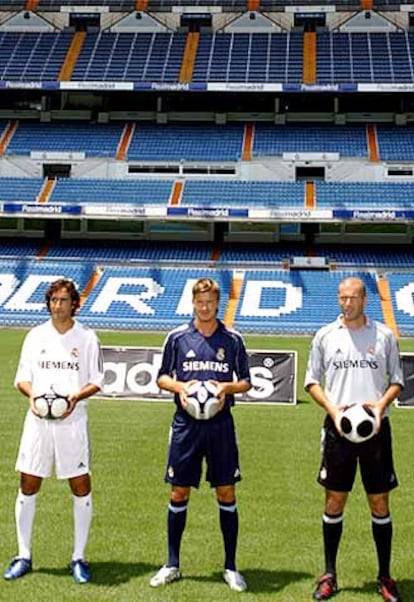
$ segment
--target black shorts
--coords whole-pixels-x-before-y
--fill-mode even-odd
[[[183,413],[178,411],[175,415],[171,426],[169,454],[165,477],[165,481],[178,486],[188,487],[186,486],[198,487],[201,479],[203,461],[205,458],[207,465],[206,480],[214,487],[233,484],[241,479],[240,473],[238,449],[236,438],[233,418],[230,411],[221,412],[209,421],[196,420]]]
[[[392,448],[392,441],[390,423],[388,418],[383,418],[379,433],[367,441],[359,444],[349,442],[345,437],[341,437],[337,431],[331,418],[327,415],[322,432],[322,458],[321,465],[317,480],[325,488],[333,491],[348,492],[352,490],[358,464],[360,469],[361,477],[366,493],[371,494],[385,493],[398,486],[397,477],[394,470]]]

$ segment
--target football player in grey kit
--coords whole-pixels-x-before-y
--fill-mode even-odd
[[[372,532],[378,557],[378,576],[377,587],[384,600],[390,602],[400,602],[401,598],[395,582],[390,575],[390,567],[392,540],[392,524],[389,505],[389,492],[398,485],[393,463],[391,432],[389,420],[389,406],[399,395],[403,386],[403,380],[398,345],[392,331],[381,323],[370,319],[365,313],[367,298],[364,282],[360,278],[351,277],[343,280],[338,287],[338,301],[342,311],[337,320],[321,328],[316,334],[313,340],[305,378],[305,387],[313,399],[327,412],[322,433],[322,458],[318,481],[325,489],[325,507],[322,521],[325,558],[325,571],[319,580],[312,597],[317,600],[326,600],[337,592],[336,559],[343,527],[343,515],[348,495],[352,488],[358,463],[371,514]],[[341,409],[355,403],[360,403],[372,409],[376,418],[377,427],[375,437],[361,443],[352,443],[343,437],[340,425]]]
[[[209,278],[200,278],[194,285],[192,290],[194,318],[191,322],[173,330],[167,337],[164,347],[162,362],[158,376],[158,386],[174,394],[176,409],[171,429],[170,448],[165,480],[171,484],[171,492],[168,510],[168,561],[150,580],[151,587],[159,587],[177,580],[181,577],[180,564],[180,545],[186,522],[187,510],[191,488],[199,486],[203,457],[207,460],[207,480],[215,487],[225,551],[223,578],[231,589],[240,592],[247,588],[244,577],[237,571],[235,559],[238,529],[238,517],[235,493],[235,483],[240,480],[237,443],[231,408],[234,403],[234,395],[251,389],[248,358],[242,338],[238,333],[227,328],[217,317],[220,294],[218,284]],[[195,381],[213,381],[217,388],[220,411],[208,420],[196,420],[186,411],[188,386]]]

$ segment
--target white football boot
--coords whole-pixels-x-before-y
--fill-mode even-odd
[[[169,584],[180,579],[181,575],[180,571],[178,567],[168,567],[164,564],[159,570],[151,579],[150,582],[151,587],[157,587]]]

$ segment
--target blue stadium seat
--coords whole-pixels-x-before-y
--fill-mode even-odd
[[[244,124],[228,124],[224,126],[196,123],[160,125],[137,122],[135,129],[128,151],[128,160],[155,161],[209,161],[213,162],[222,161],[235,161],[240,160],[243,150]]]
[[[63,178],[58,180],[49,200],[53,203],[82,203],[121,204],[125,203],[142,206],[152,204],[167,205],[172,190],[173,180],[155,180],[121,179],[117,180],[88,178]]]
[[[47,124],[36,122],[29,122],[21,121],[6,150],[7,155],[29,155],[32,151],[47,152],[84,152],[86,157],[103,157],[114,158],[122,135],[123,123],[113,123],[101,125],[85,122],[52,122]]]

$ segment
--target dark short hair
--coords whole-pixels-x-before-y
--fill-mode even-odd
[[[66,289],[71,299],[72,303],[72,316],[76,313],[80,306],[80,295],[77,289],[75,284],[72,280],[64,278],[60,278],[51,283],[45,295],[46,303],[48,309],[50,312],[50,306],[51,298],[60,290],[64,288]]]

